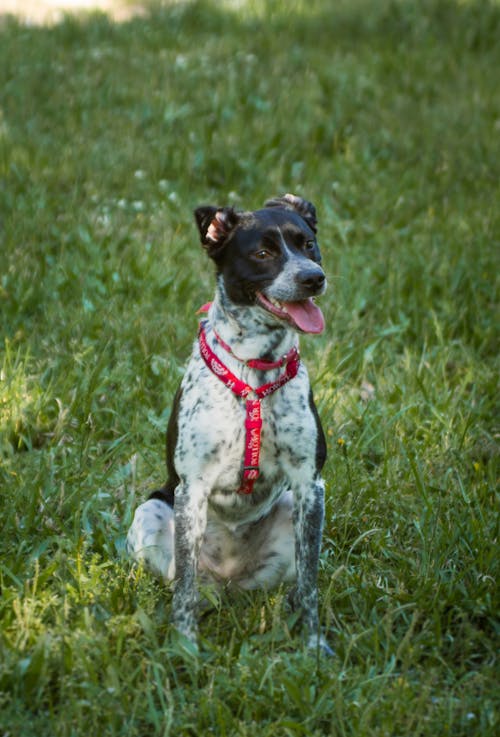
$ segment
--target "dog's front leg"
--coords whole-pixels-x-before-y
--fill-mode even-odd
[[[303,623],[308,633],[308,644],[312,647],[320,646],[325,652],[332,653],[319,629],[318,602],[318,594],[317,581],[320,547],[324,515],[324,482],[318,477],[307,491],[302,490],[295,495],[293,520],[295,536],[295,549],[297,580],[296,587],[292,597],[292,604],[294,608],[302,610]]]
[[[174,591],[172,606],[172,624],[180,632],[191,640],[196,641],[197,630],[196,615],[196,609],[198,600],[196,579],[201,545],[206,526],[208,491],[203,483],[199,481],[194,483],[181,482],[175,492],[175,557],[176,571]]]

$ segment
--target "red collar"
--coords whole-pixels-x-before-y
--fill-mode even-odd
[[[200,353],[208,368],[237,396],[243,398],[251,397],[246,400],[246,416],[245,421],[246,437],[242,484],[239,489],[239,493],[248,494],[252,492],[254,483],[259,475],[259,465],[262,421],[261,414],[261,399],[271,394],[296,376],[300,365],[300,360],[297,348],[292,349],[289,353],[277,362],[265,362],[258,359],[254,361],[244,361],[245,364],[254,368],[261,368],[265,363],[266,369],[280,367],[285,365],[285,370],[274,382],[270,382],[254,388],[244,382],[233,374],[213,351],[207,342],[205,330],[206,322],[201,322],[199,329],[199,343]],[[214,333],[215,337],[222,346],[227,347],[220,340]]]
[[[213,328],[212,329],[214,336],[219,344],[234,358],[248,367],[263,371],[279,368],[286,365],[299,356],[298,348],[294,346],[284,355],[275,361],[269,361],[261,359],[242,359],[235,355],[230,346],[223,341]]]
[[[229,353],[234,358],[250,368],[264,371],[282,367],[299,357],[298,347],[294,346],[284,355],[275,361],[269,361],[262,359],[250,359],[246,360],[238,357],[231,348],[218,334],[212,326],[212,331],[217,341],[225,351]],[[209,302],[200,307],[196,314],[208,312],[213,302]]]

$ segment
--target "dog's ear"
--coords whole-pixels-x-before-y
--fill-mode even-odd
[[[196,209],[194,213],[200,234],[201,242],[208,252],[210,256],[215,256],[222,248],[225,244],[229,235],[234,229],[239,221],[239,214],[231,207],[220,208],[211,206],[203,206]]]
[[[265,203],[265,207],[274,207],[296,211],[316,234],[317,230],[317,224],[316,209],[312,203],[302,198],[292,194],[286,194],[283,196],[277,197],[270,200]]]

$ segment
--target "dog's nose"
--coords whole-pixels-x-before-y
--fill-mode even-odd
[[[300,285],[309,291],[313,294],[318,293],[324,286],[326,278],[323,272],[315,270],[313,271],[305,271],[299,274],[297,279]]]

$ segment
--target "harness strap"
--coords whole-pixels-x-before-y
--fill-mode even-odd
[[[245,422],[246,436],[242,483],[238,491],[239,493],[248,494],[252,492],[255,481],[259,476],[259,466],[261,439],[262,418],[261,413],[261,400],[274,392],[296,376],[299,368],[300,362],[299,354],[297,349],[291,354],[286,363],[285,370],[274,382],[270,382],[254,388],[235,376],[223,363],[210,347],[207,340],[205,329],[206,321],[200,323],[198,334],[200,354],[207,366],[236,396],[246,399],[246,413]]]

